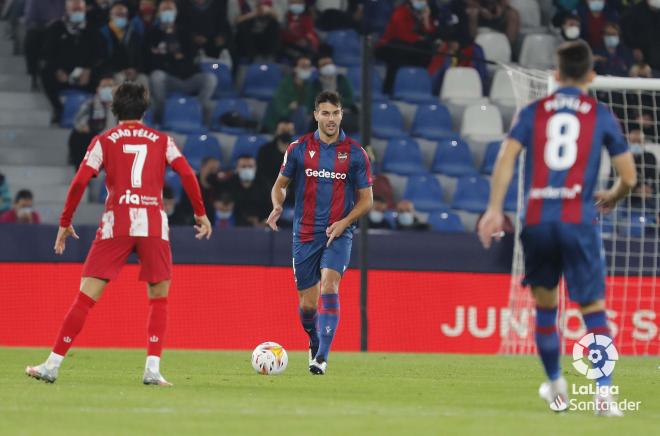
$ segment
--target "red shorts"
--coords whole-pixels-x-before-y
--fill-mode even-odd
[[[170,279],[172,270],[172,259],[169,241],[156,237],[140,237],[121,236],[107,239],[95,239],[87,256],[83,269],[82,276],[111,280],[115,279],[131,253],[136,252],[141,265],[139,280],[154,283]]]

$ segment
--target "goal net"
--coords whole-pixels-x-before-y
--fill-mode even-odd
[[[610,107],[619,120],[634,154],[639,182],[633,193],[620,203],[612,213],[600,216],[599,223],[601,228],[607,268],[606,293],[607,312],[618,353],[633,355],[657,355],[660,351],[659,318],[660,304],[656,298],[659,257],[659,231],[660,201],[658,197],[660,153],[660,130],[658,105],[660,101],[660,80],[605,77],[598,76],[590,88],[590,93],[599,101]],[[524,154],[520,158],[518,176],[518,203],[515,223],[516,233],[508,307],[508,328],[504,329],[500,350],[501,354],[529,354],[536,352],[534,337],[535,304],[529,289],[520,285],[524,272],[523,254],[519,237],[521,229],[520,212],[523,206]],[[556,87],[548,72],[506,66],[515,94],[517,110],[534,100],[545,96]],[[560,286],[559,318],[558,322],[564,352],[569,353],[574,341],[582,337],[586,332],[577,306],[567,300],[563,281]],[[600,190],[610,187],[615,178],[607,153],[604,151],[599,175]]]

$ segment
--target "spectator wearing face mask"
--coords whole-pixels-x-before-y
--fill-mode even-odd
[[[621,42],[619,32],[619,26],[615,23],[607,23],[603,30],[603,47],[599,49],[594,50],[594,55],[595,71],[600,75],[607,75],[624,77],[629,75],[631,66],[634,62],[633,58],[632,51]]]
[[[41,220],[39,214],[34,210],[33,203],[33,195],[31,191],[25,189],[17,192],[12,209],[5,212],[0,216],[0,223],[38,224],[40,224]]]
[[[373,209],[369,212],[368,217],[369,229],[393,229],[391,223],[387,220],[385,215],[388,210],[387,204],[384,198],[378,196],[374,196],[373,203]]]
[[[148,32],[151,30],[156,20],[156,0],[140,0],[139,2],[137,14],[131,19],[130,26],[133,32],[139,36],[143,40]]]
[[[636,62],[642,62],[649,65],[652,69],[656,71],[660,70],[660,0],[644,0],[634,5],[629,7],[622,20],[622,35],[625,42],[633,51],[633,55]]]
[[[0,173],[0,216],[4,212],[11,208],[11,196],[8,185],[6,177]]]
[[[217,196],[214,201],[215,219],[214,227],[218,229],[226,229],[236,227],[236,221],[234,212],[235,206],[235,202],[232,196],[228,193],[224,193]]]
[[[53,108],[52,122],[58,123],[62,112],[63,107],[58,94],[64,89],[75,88],[91,92],[91,69],[96,65],[98,58],[96,51],[97,45],[97,31],[87,26],[85,11],[86,6],[84,0],[66,0],[65,9],[65,17],[61,20],[55,22],[47,29],[43,51],[44,66],[41,76],[45,92]]]
[[[117,121],[111,110],[111,106],[113,95],[113,89],[115,82],[111,74],[101,78],[96,89],[96,94],[91,98],[81,105],[74,119],[74,127],[71,132],[68,143],[69,147],[69,161],[77,170],[84,157],[87,149],[90,143],[95,136],[104,131],[115,126]]]
[[[257,170],[257,164],[255,158],[248,155],[243,155],[237,160],[234,176],[220,186],[219,191],[221,194],[228,193],[235,201],[234,214],[236,226],[249,227],[261,227],[265,225],[265,221],[269,214],[271,205],[270,198],[270,190],[261,180],[256,178]]]
[[[289,0],[288,11],[285,18],[285,22],[281,33],[282,49],[284,56],[290,59],[295,59],[302,55],[313,56],[317,54],[320,43],[319,38],[314,29],[314,24],[312,14],[307,8],[304,0]]]
[[[273,5],[273,0],[229,0],[228,7],[228,16],[230,23],[235,29],[237,52],[249,61],[269,62],[273,60],[279,48],[280,38],[280,28],[286,6],[281,11]]]
[[[615,7],[605,0],[586,0],[580,3],[577,10],[581,20],[581,38],[588,42],[593,50],[603,48],[604,44],[604,30],[607,23],[618,23],[619,19],[618,13]]]
[[[581,32],[581,22],[579,16],[573,14],[569,14],[564,16],[561,26],[561,30],[560,34],[563,41],[574,41],[580,38]]]
[[[637,177],[637,184],[632,190],[630,203],[632,208],[639,209],[645,206],[649,209],[655,210],[655,197],[658,187],[658,175],[657,160],[654,154],[646,149],[647,140],[641,126],[633,125],[627,136],[628,142],[635,162]],[[611,173],[611,181],[615,178],[613,173]]]
[[[229,175],[221,170],[221,164],[219,160],[214,157],[209,156],[202,159],[197,177],[205,207],[207,216],[213,225],[214,219],[214,213],[213,202],[215,197],[219,191],[219,185],[226,181]],[[176,206],[172,220],[169,222],[174,225],[194,225],[193,209],[188,197],[184,195]]]
[[[142,38],[129,24],[129,10],[127,4],[123,2],[114,2],[110,10],[108,23],[100,29],[101,37],[98,42],[98,51],[103,59],[99,69],[104,74],[115,74],[116,83],[121,83],[126,80],[136,81],[148,88],[149,83],[145,74],[141,73],[144,69],[143,62],[143,51]]]
[[[197,52],[201,52],[204,56],[217,59],[222,51],[226,49],[230,52],[233,52],[232,38],[232,32],[227,17],[226,2],[211,0],[186,0],[180,3],[181,7],[181,20],[184,25],[189,31],[191,42]]]
[[[289,145],[293,140],[295,129],[293,122],[288,119],[281,119],[277,124],[273,140],[266,143],[259,148],[257,158],[258,178],[267,186],[272,186],[279,175],[285,153]]]
[[[176,23],[177,11],[176,3],[172,0],[163,0],[159,5],[159,25],[151,30],[147,36],[146,46],[148,54],[148,71],[150,71],[150,80],[155,122],[161,122],[167,94],[173,92],[179,92],[190,95],[195,95],[200,101],[204,113],[205,123],[209,123],[213,105],[211,100],[217,84],[217,79],[213,74],[200,72],[199,66],[195,64],[195,48],[190,42],[188,30],[179,27]]]
[[[401,200],[397,205],[397,211],[396,230],[410,231],[413,230],[427,230],[431,227],[428,224],[420,222],[416,215],[413,202],[407,200]]]
[[[296,62],[291,74],[283,78],[279,84],[266,111],[262,125],[264,130],[269,133],[274,132],[278,121],[285,118],[293,120],[297,131],[305,131],[308,126],[308,118],[313,106],[307,106],[315,99],[314,86],[312,79],[313,69],[311,59],[306,56],[301,56]]]

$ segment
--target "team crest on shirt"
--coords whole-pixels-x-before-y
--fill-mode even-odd
[[[343,161],[347,160],[348,156],[348,153],[344,152],[339,152],[337,155],[338,160],[343,162]]]

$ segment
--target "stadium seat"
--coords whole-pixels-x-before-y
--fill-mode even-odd
[[[438,140],[458,136],[452,130],[452,125],[451,116],[448,109],[445,105],[438,103],[433,104],[423,104],[418,106],[413,121],[411,131],[411,136],[432,140]]]
[[[232,127],[224,125],[219,121],[222,115],[229,112],[235,112],[245,119],[250,119],[251,115],[249,107],[246,101],[238,98],[226,98],[218,100],[212,116],[211,126],[212,130],[234,135],[245,133],[249,130],[242,127]]]
[[[180,199],[183,191],[181,180],[178,174],[172,170],[168,169],[165,174],[165,184],[170,187],[171,187],[174,193],[175,200],[177,203]]]
[[[476,172],[468,144],[459,138],[454,139],[447,139],[439,141],[436,150],[432,167],[432,172],[454,177],[459,177],[467,175],[474,175]]]
[[[617,233],[622,238],[641,238],[646,233],[646,229],[651,229],[655,227],[655,221],[653,215],[645,215],[638,211],[623,207],[619,207],[619,212],[617,218]]]
[[[268,141],[260,135],[255,135],[245,134],[237,137],[232,153],[230,163],[233,169],[239,157],[246,155],[248,155],[256,158],[260,147]]]
[[[389,140],[385,149],[382,168],[384,172],[390,172],[402,175],[420,175],[426,173],[419,144],[413,138],[394,138]]]
[[[270,100],[273,96],[274,92],[282,79],[282,70],[279,64],[250,64],[247,69],[242,89],[242,94],[244,97],[253,98],[261,100]]]
[[[382,102],[383,103],[374,104],[372,108],[372,132],[374,137],[387,139],[392,138],[397,138],[406,136],[403,119],[401,113],[396,105],[390,103]]]
[[[432,230],[442,232],[464,232],[465,230],[460,218],[458,215],[449,211],[438,211],[430,214],[427,221]]]
[[[201,134],[191,134],[186,138],[184,147],[183,148],[183,153],[192,168],[199,170],[202,160],[207,157],[215,157],[222,163],[222,156],[220,144],[217,138],[213,135]]]
[[[417,210],[424,212],[444,211],[448,210],[448,206],[443,202],[443,190],[438,180],[431,175],[416,175],[408,178],[406,187],[403,198],[413,202]]]
[[[363,2],[363,15],[370,18],[363,23],[368,27],[365,31],[369,33],[373,33],[382,34],[384,31],[389,21],[395,6],[395,2],[391,1],[375,0],[367,0]]]
[[[440,94],[441,100],[482,100],[483,91],[482,86],[482,82],[476,69],[469,67],[454,67],[448,69],[444,76]]]
[[[425,68],[417,67],[402,67],[397,70],[394,86],[393,95],[394,99],[416,104],[430,103],[438,100],[432,94],[432,85],[430,76]]]
[[[504,126],[509,127],[516,109],[516,101],[511,78],[508,71],[505,69],[500,69],[495,72],[491,86],[490,93],[490,99],[500,110],[502,114]]]
[[[454,193],[453,200],[451,205],[452,209],[456,209],[474,213],[482,213],[486,210],[490,190],[488,180],[480,176],[465,176],[458,179],[456,189]]]
[[[492,141],[487,144],[486,149],[483,160],[481,165],[480,172],[485,175],[491,175],[493,171],[494,167],[500,148],[502,141]]]
[[[388,99],[382,92],[383,86],[383,80],[380,74],[376,68],[372,67],[370,73],[372,89],[372,99],[374,102],[378,102]],[[358,100],[361,98],[361,66],[352,66],[347,68],[346,75],[353,89],[355,99]]]
[[[555,50],[557,46],[557,40],[555,36],[547,34],[530,34],[524,38],[519,58],[519,63],[524,67],[544,70],[554,68],[554,56]]]
[[[541,10],[537,0],[511,0],[509,5],[518,11],[520,19],[520,26],[523,33],[528,33],[533,30],[538,31],[541,25]]]
[[[63,128],[73,128],[75,117],[83,104],[93,96],[88,93],[74,90],[70,90],[61,94],[64,99],[63,109],[59,124]]]
[[[166,102],[163,118],[163,129],[183,133],[194,133],[202,130],[202,112],[201,105],[197,99],[193,97],[183,98],[169,97]]]
[[[501,114],[497,106],[486,104],[475,104],[466,108],[463,116],[460,135],[464,137],[474,137],[479,138],[499,136],[503,135],[503,124]]]
[[[213,98],[216,99],[232,97],[236,97],[237,93],[234,87],[232,79],[232,74],[230,69],[227,65],[218,63],[209,62],[205,62],[200,65],[202,72],[210,73],[216,76],[217,80],[217,84]]]
[[[495,62],[508,63],[511,61],[511,46],[509,41],[505,34],[498,32],[490,32],[486,33],[481,33],[477,35],[475,42],[483,48],[484,55],[487,60]]]
[[[354,30],[349,29],[345,30],[336,30],[328,32],[325,42],[333,48],[333,59],[336,64],[342,66],[351,66],[360,65],[361,57],[361,47],[359,35]]]

